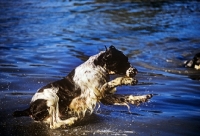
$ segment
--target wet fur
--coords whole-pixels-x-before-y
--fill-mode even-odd
[[[69,126],[73,124],[77,121],[92,113],[96,107],[97,103],[102,103],[106,105],[125,105],[129,108],[128,104],[133,104],[137,105],[142,102],[144,102],[151,98],[152,94],[140,96],[127,95],[115,94],[117,86],[126,85],[133,85],[137,84],[137,79],[133,78],[138,71],[128,62],[128,58],[120,51],[113,46],[111,46],[108,50],[100,52],[99,54],[92,56],[85,62],[76,68],[64,78],[60,80],[56,81],[45,86],[38,90],[32,98],[29,108],[25,110],[21,111],[15,111],[13,115],[16,117],[24,116],[28,116],[32,117],[36,121],[42,121],[50,124],[50,128],[55,129],[67,125]],[[109,74],[122,74],[127,76],[117,78],[110,81]]]

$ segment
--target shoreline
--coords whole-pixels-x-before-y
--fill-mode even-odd
[[[54,130],[50,129],[48,125],[44,123],[38,122],[34,122],[31,118],[27,117],[14,118],[11,113],[15,111],[14,110],[26,108],[28,106],[29,96],[21,97],[19,95],[17,100],[16,95],[12,98],[5,95],[4,99],[1,98],[1,103],[3,99],[3,101],[8,101],[2,104],[1,105],[0,116],[0,135],[4,135],[8,136],[13,135],[17,136],[26,135],[43,135],[41,136],[50,135],[160,135],[164,136],[171,135],[198,135],[200,131],[199,129],[200,127],[199,121],[195,118],[189,118],[171,117],[165,118],[157,114],[152,116],[151,114],[147,115],[142,115],[135,113],[131,114],[124,111],[119,111],[116,107],[116,111],[109,107],[101,107],[101,113],[94,113],[86,119],[75,125],[65,128],[58,129]],[[111,111],[105,111],[110,110]]]

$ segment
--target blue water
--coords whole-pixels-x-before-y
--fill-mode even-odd
[[[200,3],[198,0],[162,1],[151,1],[129,0],[125,1],[121,0],[112,1],[106,0],[77,1],[45,0],[41,1],[37,0],[0,0],[0,93],[0,134],[5,135],[73,135],[134,135],[198,135],[200,131],[200,71],[183,67],[183,61],[193,58],[194,54],[200,52]],[[134,94],[136,95],[152,93],[156,95],[151,100],[151,101],[138,107],[131,106],[131,113],[129,113],[126,107],[114,106],[102,106],[92,117],[81,124],[67,129],[55,130],[50,130],[45,124],[34,122],[28,118],[12,118],[12,112],[17,109],[22,109],[27,107],[33,94],[35,93],[37,89],[50,82],[60,79],[69,73],[72,69],[85,61],[90,56],[98,53],[110,45],[113,45],[129,57],[130,62],[140,71],[136,77],[139,81],[138,86],[118,87],[118,93]]]

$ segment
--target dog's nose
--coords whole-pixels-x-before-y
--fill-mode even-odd
[[[135,68],[131,66],[126,72],[126,75],[129,77],[134,77],[138,72],[139,71]]]
[[[138,70],[137,69],[133,67],[133,72],[134,70],[135,76],[138,72]]]
[[[132,67],[133,68],[132,73],[134,77],[138,72],[138,70],[136,68]]]

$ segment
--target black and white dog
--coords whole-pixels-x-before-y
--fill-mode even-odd
[[[192,68],[196,68],[194,69],[200,70],[200,53],[199,53],[195,54],[195,55],[192,60],[189,60],[184,62],[185,66],[185,67]]]
[[[21,111],[16,111],[12,114],[16,117],[24,116],[28,116],[32,117],[36,121],[40,121],[45,122],[49,124],[51,129],[55,129],[65,125],[69,126],[73,124],[87,115],[90,115],[94,110],[97,104],[101,102],[102,104],[109,105],[125,105],[129,108],[128,104],[133,104],[137,105],[141,103],[141,102],[145,102],[153,96],[151,94],[138,96],[128,95],[114,94],[116,91],[115,87],[123,85],[133,85],[137,84],[137,80],[133,77],[136,75],[137,71],[134,67],[132,67],[127,58],[121,51],[117,50],[114,46],[110,46],[106,51],[103,51],[96,55],[92,56],[85,62],[76,68],[63,79],[56,81],[45,86],[38,90],[32,98],[29,108],[25,110]],[[126,75],[122,77],[118,77],[115,79],[110,81],[109,74],[119,74]]]

